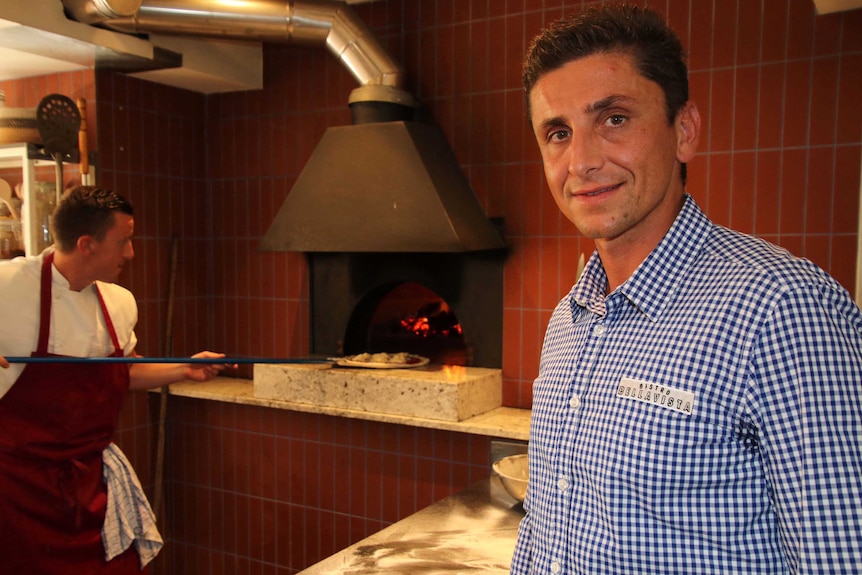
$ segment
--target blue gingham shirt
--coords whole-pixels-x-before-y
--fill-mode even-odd
[[[815,265],[766,242],[712,224],[689,196],[668,234],[624,284],[605,296],[606,276],[597,253],[590,259],[579,281],[556,308],[548,326],[535,388],[530,440],[530,483],[512,566],[513,574],[719,574],[862,573],[862,315],[847,291]]]

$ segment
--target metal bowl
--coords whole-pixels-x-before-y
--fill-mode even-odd
[[[492,468],[495,473],[500,477],[502,485],[511,496],[521,502],[525,499],[529,476],[528,467],[528,457],[526,453],[504,457],[493,463]]]

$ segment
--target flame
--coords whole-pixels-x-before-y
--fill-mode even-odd
[[[405,330],[423,338],[431,336],[441,335],[445,337],[454,336],[458,336],[462,334],[462,328],[460,324],[456,324],[448,327],[438,329],[433,327],[428,317],[423,316],[421,317],[410,317],[400,320],[400,323]]]
[[[443,371],[447,380],[451,381],[455,381],[462,380],[466,375],[466,367],[462,366],[454,365],[443,365]]]

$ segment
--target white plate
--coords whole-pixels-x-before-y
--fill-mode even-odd
[[[423,366],[429,364],[429,358],[412,354],[385,354],[391,357],[402,355],[406,355],[407,361],[403,362],[395,361],[374,361],[371,359],[364,359],[363,356],[367,356],[372,354],[360,354],[352,356],[345,357],[336,361],[337,365],[345,367],[354,367],[376,369],[396,369],[413,368]]]

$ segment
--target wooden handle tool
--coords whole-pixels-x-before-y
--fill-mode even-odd
[[[78,133],[79,167],[82,185],[91,185],[88,145],[87,124],[86,101],[84,98],[78,98],[76,102],[80,113],[81,118],[80,127]]]

